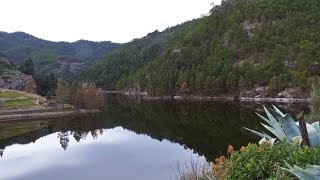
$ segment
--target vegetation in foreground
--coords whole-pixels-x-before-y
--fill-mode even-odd
[[[236,152],[230,144],[228,147],[228,153],[229,157],[221,156],[217,158],[212,166],[212,176],[218,179],[284,179],[284,180],[297,178],[304,180],[315,180],[320,178],[320,166],[316,166],[320,164],[320,129],[319,122],[315,122],[311,125],[304,122],[303,118],[299,117],[299,122],[295,123],[289,114],[284,114],[274,106],[274,116],[265,108],[268,119],[258,114],[267,124],[260,123],[272,133],[275,138],[263,132],[260,132],[246,128],[246,129],[262,138],[259,142],[259,144],[249,144]],[[203,173],[201,178],[196,179],[208,179],[208,173]]]
[[[244,147],[237,151],[233,151],[231,146],[228,147],[229,158],[222,156],[215,159],[215,162],[212,166],[212,173],[219,179],[296,179],[293,175],[285,171],[280,171],[279,168],[282,167],[286,167],[285,161],[292,165],[293,164],[303,167],[309,164],[320,164],[320,145],[314,148],[303,146],[293,146],[288,143],[284,143],[276,142],[271,148],[271,145],[266,143],[262,145],[250,144]]]
[[[246,147],[242,146],[239,150],[235,151],[233,146],[229,145],[227,151],[228,157],[223,156],[217,157],[212,165],[212,171],[206,171],[199,175],[195,176],[193,172],[199,172],[193,170],[181,175],[179,179],[236,179],[262,179],[281,180],[294,179],[298,178],[304,180],[315,180],[320,179],[320,125],[319,116],[317,116],[320,104],[319,94],[320,90],[320,79],[312,85],[311,96],[311,101],[310,105],[311,113],[307,116],[309,121],[313,124],[305,123],[303,113],[298,113],[303,116],[297,116],[298,122],[294,121],[290,114],[284,114],[279,109],[274,106],[271,112],[266,108],[264,108],[267,118],[257,114],[260,118],[264,120],[264,123],[260,123],[275,137],[270,136],[266,133],[246,128],[244,128],[262,138],[257,145],[249,143]],[[198,177],[196,178],[187,178],[189,177]],[[313,120],[309,118],[315,118]]]

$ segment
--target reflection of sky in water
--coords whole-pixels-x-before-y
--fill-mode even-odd
[[[105,130],[102,136],[98,136],[98,139],[94,139],[89,135],[79,143],[71,136],[69,136],[69,145],[66,151],[63,151],[59,142],[58,133],[52,134],[39,139],[34,143],[23,145],[16,144],[5,148],[4,154],[0,161],[0,175],[1,179],[70,179],[112,179],[116,180],[120,179],[154,179],[175,179],[177,163],[183,164],[191,159],[201,162],[205,161],[204,157],[199,157],[191,152],[193,150],[185,149],[178,144],[174,144],[165,140],[160,142],[145,135],[138,135],[132,132],[119,127],[117,128]]]

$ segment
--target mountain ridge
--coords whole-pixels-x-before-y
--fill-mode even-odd
[[[320,22],[315,20],[320,18],[319,12],[320,8],[319,2],[315,0],[277,0],[236,0],[213,7],[209,15],[201,18],[183,23],[160,32],[155,31],[142,38],[126,43],[91,66],[83,75],[83,79],[95,82],[104,89],[111,90],[146,91],[150,96],[167,95],[215,95],[231,94],[235,96],[250,96],[255,89],[263,89],[262,96],[273,96],[289,87],[298,87],[303,91],[307,91],[320,73]]]
[[[35,64],[47,64],[58,59],[62,57],[68,57],[77,61],[81,62],[90,63],[95,60],[100,58],[120,45],[119,43],[114,43],[110,41],[103,41],[97,42],[85,40],[80,40],[73,42],[69,42],[61,41],[57,42],[45,40],[34,36],[30,34],[21,31],[10,33],[2,31],[0,33],[0,55],[4,56],[12,60],[16,63],[21,64],[25,59],[30,58],[34,60]]]

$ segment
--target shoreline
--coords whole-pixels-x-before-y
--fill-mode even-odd
[[[142,96],[143,99],[146,100],[154,101],[159,100],[166,100],[187,101],[228,101],[249,102],[273,102],[292,103],[304,103],[309,102],[309,98],[290,98],[270,97],[244,97],[224,96],[197,96],[193,95],[185,96],[150,96],[145,92],[137,92],[117,91],[105,91],[106,94],[121,94],[127,96]]]
[[[39,110],[33,109],[24,109],[22,113],[17,113],[13,114],[11,113],[15,111],[13,110],[1,110],[0,113],[0,123],[3,123],[12,122],[24,120],[24,121],[31,120],[35,120],[41,118],[52,118],[56,117],[57,118],[61,117],[65,117],[82,114],[91,113],[95,113],[99,111],[97,110],[84,110],[82,109],[78,110],[72,109],[68,109],[56,108],[60,111],[52,112],[49,111],[44,111],[47,109],[37,109]],[[26,111],[31,111],[29,112]]]

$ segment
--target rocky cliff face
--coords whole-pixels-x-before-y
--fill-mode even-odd
[[[12,71],[9,73],[7,73],[0,76],[0,88],[2,88],[16,90],[24,91],[26,82],[27,82],[27,75],[24,74],[20,72],[16,71]]]
[[[43,66],[39,72],[50,73],[52,72],[58,75],[64,75],[65,73],[69,73],[74,74],[85,69],[87,66],[85,63],[71,62],[66,61],[62,60],[58,60],[60,61]]]
[[[22,91],[25,89],[25,85],[27,80],[27,76],[21,72],[16,70],[16,67],[10,63],[10,61],[3,59],[0,58],[0,88],[10,89],[14,90],[18,90]]]

